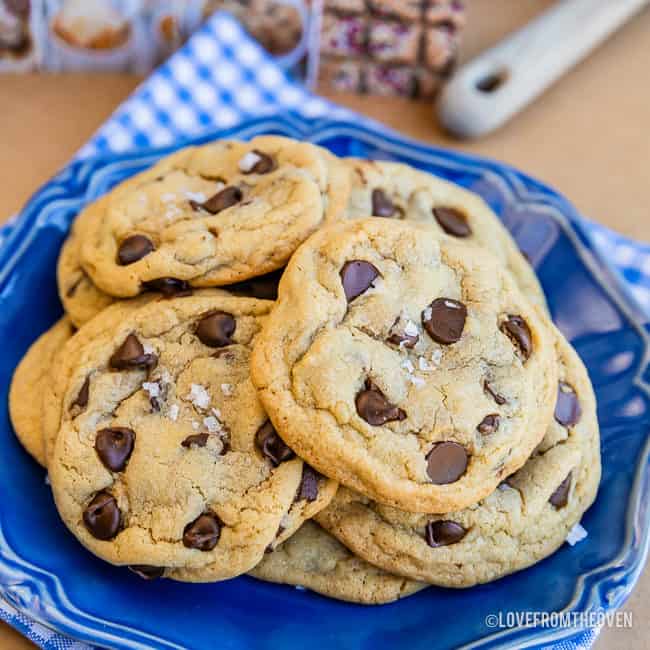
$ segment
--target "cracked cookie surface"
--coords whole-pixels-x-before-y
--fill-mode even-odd
[[[90,208],[91,215],[81,248],[82,267],[98,288],[113,296],[130,297],[162,284],[169,290],[181,290],[188,286],[205,287],[225,285],[268,273],[282,267],[299,244],[322,225],[341,218],[349,195],[349,170],[333,155],[317,146],[274,136],[261,136],[249,142],[219,141],[203,146],[183,149],[162,160],[152,168],[121,184]]]
[[[533,301],[545,309],[546,301],[534,271],[496,215],[480,196],[461,187],[425,172],[400,163],[349,158],[344,160],[350,169],[352,186],[347,211],[348,218],[363,218],[369,215],[432,224],[441,232],[458,239],[486,247],[510,270],[522,291]]]
[[[388,573],[358,558],[332,536],[312,521],[307,521],[291,538],[272,553],[267,555],[249,574],[261,580],[303,587],[332,598],[363,604],[383,604],[403,598],[424,589],[428,585]]]
[[[10,418],[16,434],[22,445],[41,465],[46,466],[46,453],[41,422],[44,392],[49,383],[49,371],[56,355],[64,344],[73,335],[74,329],[69,319],[64,317],[38,338],[27,351],[14,372],[9,393],[9,408]]]
[[[594,395],[586,370],[576,353],[558,332],[556,346],[559,362],[559,379],[554,417],[542,442],[524,467],[511,476],[481,503],[466,509],[439,515],[412,514],[375,503],[353,491],[341,488],[328,508],[317,516],[318,521],[358,555],[390,572],[442,586],[465,587],[493,580],[531,565],[554,552],[560,546],[595,498],[600,477],[599,433]]]
[[[281,540],[330,501],[337,487],[297,458],[270,425],[249,378],[249,352],[272,302],[220,295],[197,295],[153,302],[124,315],[109,331],[96,337],[76,352],[78,360],[65,391],[60,428],[49,470],[55,501],[65,523],[86,548],[107,561],[187,581],[213,581],[232,577],[252,569],[262,558],[267,547]]]
[[[557,383],[557,365],[549,322],[520,292],[509,274],[487,251],[437,234],[434,227],[392,220],[366,219],[334,225],[318,232],[294,254],[281,280],[278,301],[254,347],[251,373],[263,403],[280,435],[298,454],[322,472],[380,502],[416,512],[440,512],[465,507],[490,494],[502,479],[521,467],[542,438],[551,419]]]

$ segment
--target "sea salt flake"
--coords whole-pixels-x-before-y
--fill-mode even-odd
[[[244,173],[248,173],[252,171],[256,164],[262,160],[262,157],[253,151],[249,151],[240,160],[238,164],[239,169]]]
[[[442,350],[438,349],[434,349],[431,354],[431,360],[435,366],[439,365],[442,359]]]
[[[567,536],[566,540],[569,545],[573,546],[584,539],[589,535],[586,530],[580,523],[576,523],[569,532]]]
[[[231,396],[233,393],[233,388],[232,384],[226,383],[222,383],[220,387],[222,392],[225,396]]]
[[[143,346],[143,350],[145,354],[154,354],[155,352],[155,348],[149,344],[144,342]]]
[[[176,404],[174,404],[169,407],[168,416],[172,421],[177,421],[179,413],[179,406]]]
[[[214,408],[214,406],[211,410],[212,413],[217,419],[221,419],[221,412],[218,408]]]
[[[292,522],[292,518],[287,514],[284,514],[280,522],[280,526],[281,526],[285,529],[289,528]]]
[[[197,192],[185,191],[184,193],[186,198],[189,200],[194,201],[198,203],[204,203],[207,199],[206,195],[201,192]]]
[[[410,360],[411,359],[406,359],[402,362],[401,366],[409,372],[410,374],[414,372],[415,368],[413,364]]]
[[[161,195],[161,199],[162,201],[167,203],[176,201],[177,196],[173,193],[166,193]]]
[[[429,306],[424,310],[422,315],[424,320],[427,321],[431,320],[432,316],[432,308]]]
[[[155,382],[143,382],[142,387],[148,394],[150,398],[156,398],[160,396],[160,385]]]
[[[431,370],[431,366],[427,360],[423,357],[421,355],[418,359],[418,366],[420,370],[425,372]]]
[[[198,430],[199,429],[200,423],[197,421],[193,421],[192,424],[192,426],[194,430]]]
[[[44,483],[49,486],[51,483],[49,478],[49,474],[47,473],[46,472],[44,479]]]
[[[419,336],[419,331],[417,325],[412,320],[408,319],[404,327],[404,334],[411,337]]]
[[[420,387],[426,384],[425,380],[420,377],[416,376],[410,376],[409,379],[411,383],[417,387]]]
[[[300,585],[295,585],[295,589],[301,591],[306,591],[306,588],[304,586]]]
[[[212,416],[208,416],[203,419],[203,425],[207,428],[208,432],[213,433],[218,432],[221,428],[221,424],[216,417]]]
[[[193,403],[194,406],[201,409],[207,409],[210,403],[210,396],[203,385],[192,383],[190,392],[186,398]]]

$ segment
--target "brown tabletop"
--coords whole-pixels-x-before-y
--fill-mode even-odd
[[[443,134],[434,122],[432,105],[397,99],[331,95],[332,99],[373,117],[409,135],[425,141],[489,156],[512,164],[561,190],[585,215],[635,238],[650,242],[650,149],[648,64],[650,60],[650,11],[646,11],[623,29],[523,113],[499,131],[477,142],[459,142]],[[0,221],[20,208],[32,192],[60,168],[139,82],[136,77],[112,75],[0,76],[2,107],[0,126]],[[469,0],[470,14],[462,58],[468,59],[550,4],[551,0]],[[605,649],[645,650],[650,647],[650,574],[646,571],[624,609],[633,615],[632,629],[605,629],[595,647]],[[21,650],[33,646],[8,627],[0,622],[0,649]]]

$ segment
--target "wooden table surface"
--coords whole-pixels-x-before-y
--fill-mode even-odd
[[[522,114],[499,131],[477,142],[457,142],[441,132],[434,121],[432,105],[396,99],[330,95],[332,99],[373,117],[409,135],[424,141],[505,160],[561,190],[585,215],[640,240],[650,241],[650,149],[648,64],[650,60],[650,11],[646,11],[623,29]],[[113,75],[0,76],[2,107],[0,125],[0,220],[20,208],[32,192],[60,168],[140,81],[136,77]],[[469,0],[470,14],[462,59],[468,59],[552,3],[548,0]],[[650,574],[646,571],[624,609],[633,613],[633,628],[603,630],[596,645],[598,649],[644,650],[650,647]],[[10,628],[0,622],[0,647],[4,650],[24,650],[33,646]]]

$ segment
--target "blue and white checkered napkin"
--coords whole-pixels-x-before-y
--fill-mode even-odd
[[[115,112],[75,157],[79,159],[103,153],[127,151],[138,147],[161,146],[211,130],[230,127],[255,116],[292,111],[309,118],[352,119],[356,122],[367,120],[357,114],[319,98],[290,80],[259,46],[249,38],[237,22],[227,14],[216,14],[173,56],[150,76]],[[646,311],[650,315],[650,246],[631,241],[601,226],[588,222],[587,227],[595,244],[624,277],[630,290]],[[88,646],[53,632],[15,610],[10,604],[0,599],[0,617],[42,648],[49,650],[90,650]],[[576,643],[566,642],[557,646],[557,650],[574,650],[590,647],[598,631],[587,631]],[[0,245],[4,233],[0,228]]]

